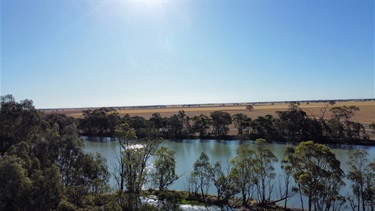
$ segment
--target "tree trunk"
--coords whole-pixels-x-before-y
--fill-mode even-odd
[[[304,210],[304,206],[303,199],[300,187],[299,188],[299,193],[300,197],[301,205],[302,210]]]
[[[287,206],[288,196],[289,192],[288,194],[288,186],[287,184],[286,191],[286,198],[284,204],[284,210],[287,210]]]
[[[201,185],[201,189],[200,187],[202,196],[205,206],[206,208],[207,206],[207,205],[204,192],[203,187],[203,185]]]
[[[242,191],[242,205],[246,207],[247,206],[246,199],[246,194],[244,188]]]

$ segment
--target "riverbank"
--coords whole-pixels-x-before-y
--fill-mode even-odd
[[[143,197],[141,198],[142,202],[156,207],[161,208],[166,205],[172,207],[178,207],[182,210],[187,211],[197,211],[210,210],[211,211],[222,210],[274,210],[272,211],[279,210],[299,211],[301,209],[292,209],[287,207],[285,208],[275,204],[277,203],[270,202],[270,204],[263,206],[257,205],[255,200],[251,200],[251,204],[247,207],[242,207],[239,199],[232,198],[226,202],[217,199],[217,196],[211,195],[206,195],[206,204],[202,197],[198,194],[194,194],[184,191],[167,190],[162,192],[157,190],[147,190],[142,193]]]
[[[276,135],[268,135],[264,136],[252,135],[244,135],[240,136],[236,135],[225,135],[223,136],[206,136],[202,137],[196,136],[189,136],[182,138],[171,138],[171,140],[181,141],[184,140],[192,140],[196,139],[203,140],[223,140],[227,141],[248,140],[255,140],[259,138],[262,138],[271,143],[278,143],[283,144],[288,143],[293,144],[297,144],[304,141],[309,141],[312,139],[307,139],[284,136]],[[317,143],[326,144],[350,145],[369,146],[375,146],[375,140],[365,139],[349,139],[335,140],[327,137],[323,139],[314,139],[313,141]],[[102,136],[98,138],[110,138],[115,139],[114,137],[106,136]],[[87,134],[79,134],[85,137],[91,137]],[[168,140],[168,137],[161,137]],[[99,136],[94,136],[97,137]]]
[[[277,111],[287,111],[289,107],[289,102],[264,102],[262,103],[238,103],[216,104],[179,105],[155,106],[144,106],[122,107],[113,107],[121,117],[128,115],[131,117],[141,117],[148,119],[155,113],[159,113],[162,118],[169,117],[183,110],[187,116],[192,117],[201,115],[210,116],[211,112],[216,111],[221,111],[226,112],[232,115],[240,113],[246,115],[253,120],[261,116],[272,115],[277,117]],[[375,141],[375,133],[369,126],[375,119],[375,101],[373,98],[368,100],[335,101],[334,105],[329,104],[330,101],[323,101],[319,102],[313,101],[306,101],[300,102],[300,108],[307,113],[308,118],[318,118],[322,117],[327,120],[333,116],[329,109],[333,106],[357,106],[359,109],[351,119],[351,121],[357,122],[363,125],[368,136],[369,140]],[[71,117],[78,118],[82,117],[82,111],[88,109],[96,109],[94,108],[63,108],[59,109],[42,109],[46,113],[58,113],[65,114]],[[238,131],[232,123],[229,127],[228,136],[218,137],[220,139],[242,139],[242,137],[237,137]],[[373,145],[372,141],[364,141],[360,144],[367,145]],[[249,104],[253,105],[253,110],[247,110],[245,106]],[[214,139],[217,137],[207,136],[209,137],[198,137],[205,139]],[[198,138],[196,135],[191,137],[182,137],[185,138]],[[358,144],[356,140],[353,144]],[[345,142],[350,144],[353,142]]]

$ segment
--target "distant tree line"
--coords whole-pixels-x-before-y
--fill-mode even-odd
[[[375,206],[375,161],[369,161],[366,151],[354,151],[349,154],[348,171],[344,172],[334,154],[328,147],[311,141],[303,142],[296,146],[287,148],[281,161],[267,148],[265,139],[257,139],[253,146],[247,143],[242,144],[237,148],[235,157],[230,160],[228,166],[218,163],[212,163],[207,155],[202,153],[193,166],[193,170],[188,178],[188,187],[185,193],[169,191],[168,187],[182,176],[175,173],[176,164],[174,152],[166,147],[160,147],[161,139],[159,134],[164,134],[163,125],[159,128],[146,121],[146,126],[135,129],[130,125],[143,125],[131,117],[119,118],[119,121],[127,121],[115,124],[113,132],[119,143],[118,165],[112,172],[116,179],[119,188],[113,190],[109,190],[108,181],[110,173],[105,159],[99,154],[92,154],[83,152],[83,142],[78,133],[76,120],[61,114],[46,114],[35,109],[31,100],[16,102],[11,95],[1,96],[0,123],[0,210],[180,210],[176,204],[197,201],[206,205],[216,204],[221,207],[256,207],[266,209],[273,207],[275,202],[284,201],[285,210],[290,197],[297,196],[301,198],[302,209],[315,210],[340,210],[346,200],[353,210],[372,210]],[[218,133],[227,131],[227,126],[232,118],[222,112],[214,112],[209,119],[216,121],[220,120],[221,124],[211,123],[211,131]],[[142,202],[142,198],[149,194],[155,194],[161,204],[157,207]],[[182,123],[182,131],[191,124],[182,111],[172,117]],[[345,185],[342,181],[345,176],[350,180],[352,192],[342,196],[339,191]],[[282,162],[283,175],[276,175],[274,167],[276,162]],[[92,127],[101,134],[111,133],[111,127]],[[208,195],[208,190],[213,184],[217,191],[216,197]],[[153,170],[149,171],[146,167],[151,156],[154,156]],[[116,114],[112,109],[99,115],[105,116]],[[350,113],[341,116],[344,125]],[[152,186],[150,190],[142,189],[147,184]],[[276,179],[281,186],[276,187]],[[302,203],[305,196],[307,204]]]
[[[116,126],[125,123],[136,130],[137,137],[146,137],[145,131],[152,129],[158,130],[163,138],[175,139],[190,138],[219,138],[224,139],[228,138],[249,139],[263,138],[275,140],[287,140],[300,141],[309,140],[339,142],[368,139],[365,128],[361,123],[350,120],[360,108],[353,106],[334,106],[335,102],[329,102],[322,108],[320,117],[309,117],[305,111],[300,108],[299,103],[290,103],[289,108],[285,111],[277,111],[275,116],[271,115],[259,116],[255,120],[242,113],[238,113],[231,116],[228,112],[220,111],[214,111],[208,116],[202,114],[198,116],[190,117],[182,110],[175,114],[169,117],[162,117],[159,113],[155,113],[148,119],[138,116],[131,117],[128,114],[121,118],[116,110],[109,108],[102,108],[91,110],[84,110],[78,126],[82,134],[90,136],[114,136]],[[234,138],[228,135],[231,124],[238,133]],[[331,113],[331,118],[325,118],[328,108]],[[252,106],[247,106],[247,110],[253,110]],[[375,130],[374,123],[369,126]]]

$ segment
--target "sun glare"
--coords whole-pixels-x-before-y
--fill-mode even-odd
[[[131,1],[132,4],[140,8],[142,8],[148,10],[156,10],[160,9],[162,5],[162,1],[160,0],[134,0],[136,1]]]
[[[140,18],[144,20],[158,20],[162,18],[166,8],[165,7],[164,1],[160,0],[128,0],[130,1],[113,2],[109,2],[108,6],[111,8],[111,13],[115,13],[113,15],[117,14],[121,17],[130,18]]]

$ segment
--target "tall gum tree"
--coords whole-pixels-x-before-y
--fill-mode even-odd
[[[248,207],[248,203],[254,191],[255,178],[254,177],[254,172],[251,165],[255,158],[255,152],[248,143],[240,145],[236,150],[236,155],[231,161],[232,167],[230,173],[230,177],[234,184],[236,190],[241,196],[242,202],[242,206]]]
[[[254,177],[256,178],[255,182],[256,188],[257,186],[258,202],[262,205],[267,205],[270,201],[274,186],[275,181],[274,180],[276,176],[275,171],[274,165],[278,160],[276,156],[266,147],[266,143],[267,143],[265,139],[257,139],[255,143],[255,156],[251,163],[254,173]]]
[[[349,151],[349,160],[347,163],[349,168],[347,178],[352,181],[351,187],[354,195],[347,195],[347,198],[353,210],[361,211],[361,207],[363,211],[367,210],[374,209],[375,202],[375,195],[374,197],[375,189],[375,160],[371,163],[367,157],[368,155],[367,151],[361,150]]]
[[[176,173],[175,171],[176,165],[175,156],[175,152],[166,147],[162,146],[161,148],[157,150],[154,156],[154,165],[155,171],[151,174],[152,180],[152,182],[156,188],[157,188],[161,191],[163,191],[167,189],[169,185],[170,185],[179,178]]]
[[[343,181],[344,174],[340,167],[340,161],[337,160],[334,153],[327,147],[321,144],[314,143],[313,141],[309,141],[305,142],[301,142],[297,147],[289,147],[286,152],[284,159],[284,165],[288,165],[292,172],[293,177],[301,194],[307,197],[308,201],[308,210],[324,210],[337,209],[341,204],[342,206],[343,199],[339,192],[341,188],[345,183]]]
[[[143,186],[147,183],[148,173],[146,170],[146,164],[150,157],[154,154],[162,140],[163,139],[157,138],[158,134],[156,130],[150,129],[147,132],[147,137],[142,139],[138,139],[136,135],[136,131],[127,124],[125,123],[120,125],[116,130],[116,136],[119,140],[120,146],[121,146],[119,162],[119,166],[116,171],[119,184],[119,191],[120,201],[122,201],[122,193],[125,187],[126,189],[126,200],[125,209],[132,209],[141,204],[140,203],[139,197]]]
[[[206,197],[211,181],[214,176],[214,170],[210,162],[208,155],[203,152],[202,151],[199,157],[194,164],[193,168],[193,172],[191,172],[191,176],[197,183],[197,187],[200,191],[204,202],[207,206],[206,201]]]

